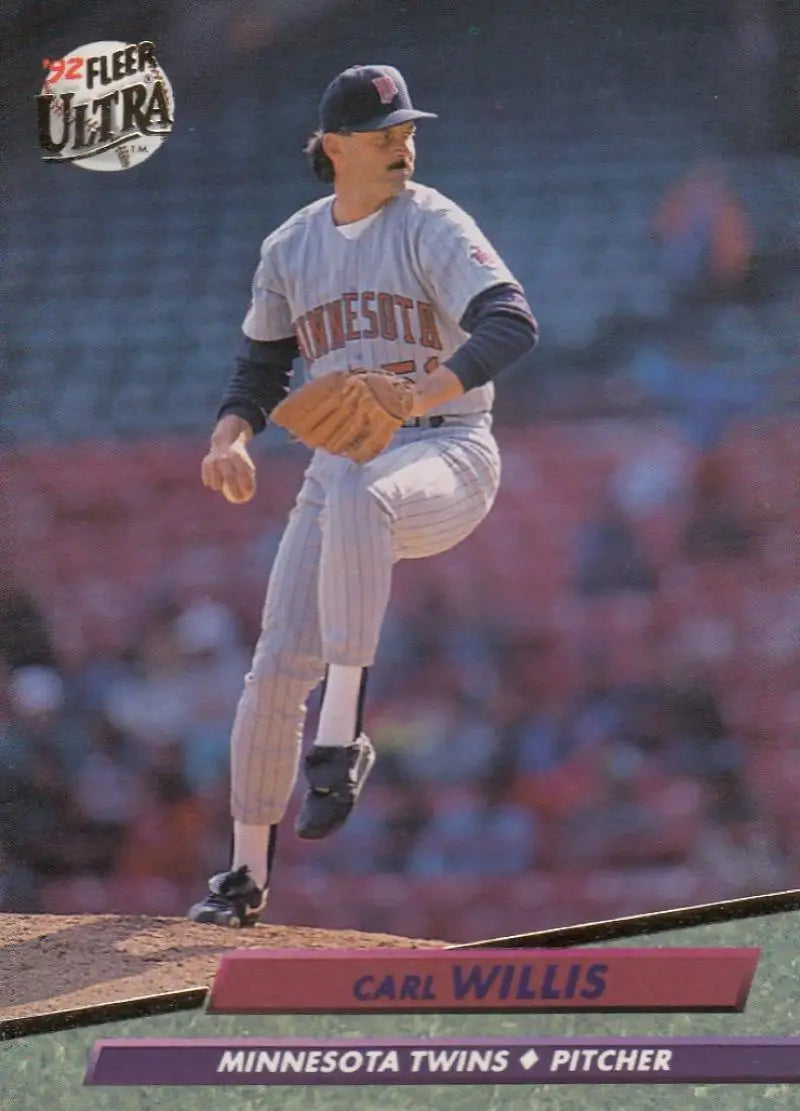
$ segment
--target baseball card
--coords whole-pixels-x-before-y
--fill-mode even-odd
[[[800,655],[797,342],[800,17],[793,6],[763,0],[539,5],[341,0],[129,0],[111,5],[54,0],[4,8],[6,136],[3,361],[0,377],[0,1073],[13,1110],[220,1106],[446,1108],[793,1108],[800,1083],[800,1031],[793,942],[799,906],[796,811]]]

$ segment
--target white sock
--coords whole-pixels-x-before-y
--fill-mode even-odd
[[[363,672],[363,668],[340,665],[329,665],[327,679],[320,715],[315,745],[340,746],[351,744],[355,738],[359,699]]]
[[[234,820],[234,844],[232,869],[235,870],[246,863],[254,881],[261,889],[265,886],[267,879],[267,855],[271,825],[250,825]]]

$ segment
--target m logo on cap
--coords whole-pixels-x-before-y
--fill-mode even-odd
[[[382,104],[386,105],[390,105],[399,92],[399,90],[394,80],[389,75],[382,75],[377,77],[373,78],[372,82],[377,90]]]

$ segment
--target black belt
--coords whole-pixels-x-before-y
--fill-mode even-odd
[[[419,417],[410,419],[404,422],[402,427],[409,428],[413,427],[422,428],[435,428],[439,427],[445,423],[447,418],[442,415],[435,415],[430,417]]]

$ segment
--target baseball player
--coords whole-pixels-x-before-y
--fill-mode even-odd
[[[194,921],[233,927],[253,925],[266,903],[277,833],[297,777],[308,695],[321,681],[324,685],[317,735],[302,765],[308,784],[294,830],[303,839],[325,838],[344,825],[376,758],[362,725],[366,670],[373,662],[388,601],[393,563],[443,553],[467,537],[487,515],[497,494],[501,463],[492,430],[493,377],[536,345],[538,327],[519,284],[469,216],[436,190],[415,183],[415,120],[436,117],[413,107],[403,76],[389,65],[358,65],[336,76],[321,98],[319,127],[305,147],[315,173],[333,192],[299,211],[265,238],[236,362],[202,466],[202,483],[233,501],[246,501],[255,491],[255,470],[246,445],[272,417],[314,450],[271,571],[260,634],[236,713],[231,736],[232,857],[229,870],[212,876],[206,897],[188,911]],[[291,370],[298,358],[306,365],[308,381],[290,392]]]

